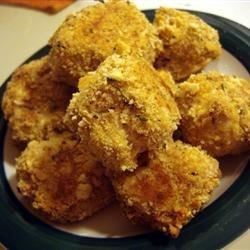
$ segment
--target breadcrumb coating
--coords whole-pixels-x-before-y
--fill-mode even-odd
[[[171,73],[167,71],[163,70],[157,70],[159,76],[163,79],[163,83],[164,85],[171,94],[174,98],[175,97],[177,89],[177,85],[174,80]]]
[[[72,95],[74,89],[55,80],[52,75],[50,67],[48,65],[48,57],[37,60],[35,60],[20,67],[15,71],[10,81],[4,94],[2,106],[5,119],[9,121],[9,126],[12,130],[12,136],[15,141],[19,143],[26,143],[34,139],[46,139],[52,134],[63,129],[62,119]]]
[[[220,172],[217,161],[198,148],[177,141],[174,143],[170,144],[167,150],[156,153],[154,158],[148,160],[147,164],[138,168],[132,173],[125,172],[113,179],[111,179],[118,198],[127,217],[134,222],[149,225],[153,228],[168,234],[174,238],[178,237],[181,229],[185,225],[201,210],[203,206],[210,198],[210,194],[219,183],[220,176]]]
[[[155,64],[156,68],[160,68],[165,69],[171,72],[175,80],[178,81],[185,79],[193,73],[198,72],[212,60],[219,56],[221,52],[221,47],[219,40],[218,32],[199,18],[187,12],[169,8],[161,8],[156,11],[154,22],[154,25],[159,33],[159,37],[163,43],[163,50],[156,60]]]
[[[193,145],[199,145],[212,155],[217,157],[229,154],[236,154],[250,149],[250,81],[234,76],[225,75],[218,72],[210,72],[208,73],[201,73],[197,75],[193,75],[185,82],[180,84],[176,95],[176,99],[182,116],[181,124],[181,128],[184,140]]]
[[[16,161],[17,189],[31,206],[47,219],[61,223],[80,221],[92,215],[114,201],[116,196],[126,216],[133,222],[146,225],[176,238],[182,229],[203,207],[209,200],[221,177],[218,161],[212,157],[243,152],[250,149],[250,82],[243,79],[214,72],[193,75],[221,54],[218,32],[199,18],[186,12],[168,8],[160,8],[156,13],[153,26],[134,5],[124,0],[111,0],[88,7],[67,17],[49,41],[51,48],[49,55],[39,60],[35,60],[18,68],[11,78],[4,96],[2,105],[4,116],[8,121],[14,141],[28,145]],[[193,146],[174,140],[173,135],[179,125],[184,140]],[[174,81],[181,81],[191,76],[186,82],[176,85]],[[79,91],[75,93],[77,86]]]
[[[157,148],[165,148],[170,140],[172,140],[172,134],[177,128],[180,116],[177,106],[171,93],[168,89],[166,82],[167,77],[162,77],[147,61],[140,57],[134,57],[129,55],[125,56],[114,54],[106,59],[95,72],[91,72],[84,77],[80,79],[79,86],[80,92],[74,95],[67,110],[65,121],[72,131],[77,131],[83,140],[89,143],[89,147],[104,164],[108,168],[112,168],[111,173],[128,170],[133,171],[138,165],[138,158],[140,154],[146,151],[152,152]],[[173,81],[170,77],[168,81]]]
[[[99,162],[86,150],[86,145],[78,140],[70,132],[64,132],[63,134],[52,136],[47,140],[35,141],[31,141],[18,159],[16,169],[18,182],[17,187],[20,192],[32,205],[36,209],[50,220],[63,223],[78,221],[90,216],[112,202],[114,198],[114,192],[110,183],[104,174],[103,168]]]
[[[50,55],[51,59],[51,64],[57,75],[61,77],[66,83],[70,83],[76,86],[79,78],[88,72],[96,69],[100,63],[115,52],[117,43],[122,42],[130,48],[132,54],[138,54],[142,56],[151,63],[155,60],[156,54],[160,49],[162,45],[152,24],[146,18],[133,4],[123,0],[108,1],[104,4],[100,3],[93,6],[90,6],[75,14],[70,15],[58,29],[50,40],[50,44],[52,47]]]

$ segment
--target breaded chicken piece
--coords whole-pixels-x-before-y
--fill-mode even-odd
[[[218,32],[198,17],[184,11],[181,11],[169,8],[161,8],[156,11],[154,22],[154,25],[159,33],[159,37],[163,43],[163,50],[155,61],[155,67],[167,70],[171,72],[175,80],[178,81],[185,79],[193,73],[198,72],[212,60],[219,56],[221,52],[221,47],[219,40]]]
[[[36,209],[47,218],[53,221],[64,223],[78,221],[90,216],[111,203],[114,199],[114,192],[110,183],[104,174],[104,170],[100,163],[89,153],[85,146],[84,142],[80,142],[70,132],[65,132],[59,135],[52,136],[47,140],[35,141],[31,141],[18,159],[16,168],[18,183],[18,189],[24,198],[26,198],[32,205]]]
[[[249,80],[245,80],[235,76],[230,76],[215,72],[201,73],[197,75],[193,75],[185,82],[180,84],[176,95],[176,99],[182,116],[181,124],[181,128],[184,140],[193,145],[199,145],[212,155],[217,157],[229,154],[236,154],[250,149],[250,84]]]
[[[116,49],[117,43],[121,42],[129,48],[131,54],[138,54],[142,56],[151,63],[155,60],[156,54],[160,49],[162,45],[160,40],[154,27],[138,9],[133,4],[123,0],[111,0],[104,4],[100,3],[86,8],[75,14],[70,15],[58,29],[50,40],[50,44],[52,47],[50,55],[51,60],[51,64],[57,75],[61,77],[66,83],[70,83],[76,86],[80,77],[85,75],[87,72],[95,70],[101,62],[114,53]]]
[[[154,158],[148,160],[147,164],[137,168],[133,173],[125,172],[113,179],[112,182],[118,198],[127,217],[135,223],[145,224],[170,235],[175,238],[179,235],[181,229],[185,225],[200,211],[205,203],[209,201],[211,193],[219,183],[220,176],[220,172],[217,161],[198,148],[178,141],[169,145],[167,150],[156,153]]]
[[[144,59],[140,57],[134,57],[129,55],[125,56],[114,54],[106,59],[98,68],[95,72],[91,72],[84,77],[80,79],[79,86],[80,93],[75,93],[66,112],[65,121],[72,131],[77,130],[82,139],[89,143],[89,148],[104,165],[111,169],[111,173],[128,170],[133,171],[138,165],[138,157],[144,152],[152,153],[156,148],[165,148],[177,127],[180,117],[178,109],[173,97],[166,83],[166,77],[164,78]]]
[[[65,112],[67,106],[72,96],[74,89],[57,81],[53,78],[51,70],[48,64],[48,57],[43,58],[38,60],[35,60],[20,67],[16,70],[11,79],[5,92],[2,105],[5,119],[9,121],[9,125],[13,132],[13,139],[18,142],[26,143],[34,139],[43,139],[47,138],[56,131],[63,129],[62,118]]]

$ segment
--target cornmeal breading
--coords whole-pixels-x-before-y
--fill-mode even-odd
[[[217,72],[210,72],[191,76],[187,81],[179,85],[176,100],[179,106],[182,115],[181,128],[185,140],[193,145],[199,145],[213,156],[221,156],[229,154],[236,154],[250,149],[250,81],[233,76],[224,75]]]
[[[65,121],[71,129],[77,131],[84,141],[88,142],[92,151],[107,167],[112,169],[112,173],[116,171],[125,170],[133,171],[138,165],[138,159],[139,155],[147,150],[150,154],[157,148],[165,148],[172,139],[172,134],[176,130],[178,122],[180,118],[179,111],[166,82],[167,77],[162,77],[147,61],[140,57],[126,56],[122,56],[115,54],[106,59],[99,67],[96,72],[92,72],[80,79],[79,86],[80,93],[74,94],[66,114]],[[173,81],[170,77],[168,81]]]
[[[171,72],[175,80],[179,81],[185,79],[193,73],[200,71],[205,66],[213,59],[219,56],[221,52],[221,45],[220,47],[218,32],[199,18],[184,11],[181,11],[169,8],[160,8],[156,13],[154,21],[154,24],[159,34],[159,38],[162,40],[164,48],[156,60],[155,64],[156,68],[160,68],[165,69]]]
[[[139,10],[132,4],[127,1],[121,0],[113,0],[104,4],[100,3],[96,5],[88,7],[77,13],[70,15],[58,29],[51,39],[50,44],[52,47],[50,55],[51,59],[51,64],[57,75],[61,77],[66,83],[77,84],[79,78],[88,72],[95,70],[104,59],[114,53],[116,49],[117,43],[122,42],[127,46],[132,54],[138,54],[142,56],[147,60],[152,63],[162,45],[153,26]]]
[[[4,95],[2,107],[4,112],[5,119],[9,121],[9,125],[12,130],[13,139],[18,142],[26,143],[31,140],[36,139],[43,139],[47,138],[56,131],[63,129],[62,118],[65,112],[67,106],[72,96],[74,89],[55,80],[52,75],[50,67],[48,65],[48,57],[41,58],[43,59],[33,61],[20,67],[16,70],[9,83],[6,91]]]
[[[147,164],[138,168],[132,173],[123,173],[112,180],[116,193],[118,199],[122,205],[123,210],[128,218],[134,222],[148,225],[163,232],[167,233],[173,237],[177,237],[182,227],[186,224],[200,211],[203,206],[209,199],[211,193],[218,184],[220,177],[220,172],[217,161],[203,151],[178,141],[169,145],[167,150],[156,153],[154,158],[148,160]]]
[[[63,134],[51,136],[49,140],[39,141],[31,141],[25,150],[17,160],[17,170],[18,188],[21,193],[32,205],[36,209],[46,216],[48,219],[63,223],[81,220],[93,214],[106,206],[112,202],[114,198],[114,193],[111,184],[104,174],[104,169],[86,149],[85,144],[78,141],[71,133],[65,132]]]

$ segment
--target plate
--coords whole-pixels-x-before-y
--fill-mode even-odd
[[[70,226],[65,226],[50,224],[38,217],[25,206],[15,188],[14,167],[15,148],[11,144],[6,122],[4,121],[2,111],[0,111],[0,165],[0,195],[1,199],[0,206],[0,240],[8,249],[126,249],[154,249],[158,248],[167,250],[178,249],[217,249],[222,247],[244,232],[250,226],[250,219],[248,215],[250,208],[250,166],[248,154],[232,157],[227,157],[221,160],[223,176],[221,185],[216,189],[210,202],[205,209],[194,218],[182,231],[178,239],[172,239],[158,232],[151,232],[144,228],[134,228],[127,220],[123,218],[116,205],[110,207],[87,220]],[[205,70],[216,69],[225,73],[234,74],[248,78],[250,67],[249,34],[248,29],[230,20],[214,15],[192,11],[193,14],[197,15],[219,31],[222,45],[224,49],[221,57],[208,65]],[[48,53],[50,47],[46,46],[29,58],[26,62],[42,57]],[[154,15],[154,10],[143,11],[151,21]],[[9,77],[0,89],[0,98],[2,98]]]

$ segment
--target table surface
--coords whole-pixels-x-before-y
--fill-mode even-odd
[[[4,81],[13,71],[17,67],[31,55],[46,44],[48,40],[59,25],[69,13],[76,11],[95,2],[90,0],[79,0],[55,15],[46,14],[42,12],[18,7],[6,6],[0,5],[0,35],[1,39],[0,54],[0,83],[3,83]],[[201,11],[219,15],[230,19],[250,28],[250,0],[198,0],[192,0],[186,1],[174,0],[131,0],[141,9],[152,9],[164,6]],[[223,249],[227,250],[246,250],[250,249],[250,229]]]

